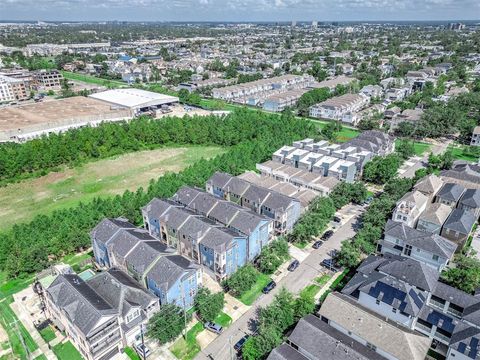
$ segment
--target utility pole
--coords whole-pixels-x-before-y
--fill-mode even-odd
[[[143,328],[144,324],[141,324],[140,327],[141,333],[142,349],[143,360],[146,360],[145,348],[144,337],[144,332]]]

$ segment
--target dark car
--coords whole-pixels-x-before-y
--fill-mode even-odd
[[[319,240],[315,242],[312,247],[315,249],[319,249],[323,244],[323,241]]]
[[[221,325],[214,323],[210,322],[206,322],[204,325],[204,327],[208,330],[217,334],[221,334],[223,332],[223,328]]]
[[[333,259],[324,259],[321,263],[321,265],[325,267],[329,270],[333,272],[337,272],[340,270],[336,265]]]
[[[325,241],[329,239],[334,233],[333,230],[329,230],[327,231],[322,235],[321,239]]]
[[[275,281],[271,280],[273,281],[271,281],[263,288],[262,292],[265,294],[267,294],[276,287],[276,285]]]
[[[244,336],[234,345],[234,350],[238,352],[242,349],[243,346],[246,341],[250,336],[248,334]]]
[[[335,216],[334,215],[333,220],[335,223],[340,223],[341,222],[341,218],[337,216]]]
[[[290,271],[293,271],[297,269],[300,264],[298,260],[294,260],[288,267],[289,272]]]

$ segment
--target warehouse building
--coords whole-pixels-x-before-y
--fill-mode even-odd
[[[163,94],[132,88],[128,88],[126,89],[117,89],[109,90],[89,95],[89,97],[98,100],[105,102],[119,108],[125,108],[130,110],[135,115],[150,111],[154,111],[171,106],[172,105],[178,104],[180,98]]]

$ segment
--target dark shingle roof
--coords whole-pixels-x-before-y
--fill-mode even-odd
[[[472,229],[473,225],[475,224],[476,220],[475,216],[470,212],[465,210],[459,209],[454,209],[444,224],[444,228],[451,229],[449,230],[457,231],[462,234],[469,234]]]
[[[457,202],[460,198],[465,190],[466,189],[462,186],[454,183],[445,183],[442,188],[441,188],[437,194],[437,197],[440,198],[450,201]]]
[[[479,208],[480,206],[480,189],[467,189],[463,195],[460,201],[460,204],[473,208]]]

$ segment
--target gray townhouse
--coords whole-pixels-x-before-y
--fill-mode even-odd
[[[458,208],[464,210],[471,212],[477,220],[480,215],[480,189],[467,189],[458,203]]]
[[[242,179],[234,177],[225,173],[216,172],[206,183],[206,191],[218,197],[235,203],[274,220],[274,230],[276,234],[283,234],[291,230],[301,214],[301,206],[299,200],[284,195],[275,191],[260,187]]]
[[[464,187],[458,184],[452,183],[445,183],[438,193],[437,193],[435,201],[452,207],[456,207],[458,202],[462,196],[465,191]]]
[[[467,210],[458,209],[454,209],[449,216],[445,222],[442,229],[441,235],[446,238],[458,244],[460,250],[464,246],[477,220],[475,216],[471,212]]]
[[[141,328],[159,308],[158,298],[144,290],[136,281],[120,270],[112,268],[85,281],[75,274],[59,274],[44,291],[46,312],[54,324],[68,336],[85,359],[92,360],[107,360],[121,353],[126,346],[130,346],[137,342],[140,336]]]
[[[425,211],[419,216],[416,228],[419,230],[427,232],[436,234],[440,234],[442,229],[443,225],[452,211],[451,207],[442,203],[433,203],[428,205]]]
[[[456,161],[451,169],[440,171],[440,177],[446,182],[451,182],[456,183],[466,188],[480,189],[480,165],[476,164],[462,162],[460,161]]]
[[[415,184],[414,189],[422,193],[429,198],[432,202],[438,192],[444,184],[443,180],[435,174],[432,174],[425,177],[421,180]]]
[[[469,359],[477,359],[479,355],[480,333],[480,298],[452,287],[439,281],[439,272],[432,268],[415,260],[391,255],[382,257],[371,255],[359,267],[356,273],[341,292],[351,300],[380,316],[427,337],[432,344],[432,350],[448,360]]]
[[[378,251],[383,254],[392,254],[410,258],[416,260],[432,267],[439,271],[443,270],[454,256],[457,246],[454,242],[448,240],[435,233],[429,233],[411,228],[403,223],[390,220],[388,220],[384,232],[384,237],[379,242],[378,247]]]
[[[323,321],[318,317],[310,314],[299,320],[294,330],[287,339],[285,343],[272,350],[272,351],[266,360],[324,360],[327,356],[329,360],[385,360],[386,358]]]
[[[391,360],[424,360],[431,343],[431,339],[393,321],[384,316],[378,314],[359,303],[353,298],[340,293],[335,292],[328,295],[320,308],[319,313],[321,320],[338,331],[351,338],[351,341],[355,341],[377,353],[377,358],[379,356]],[[328,355],[321,359],[329,359]]]

